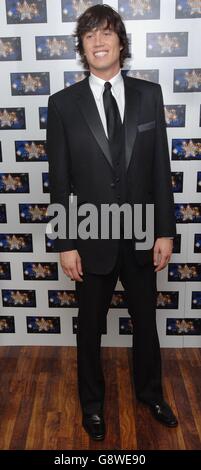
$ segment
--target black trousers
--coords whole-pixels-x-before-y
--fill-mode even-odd
[[[78,319],[77,342],[78,387],[81,406],[84,413],[95,413],[103,411],[105,391],[105,382],[101,364],[101,339],[102,331],[115,287],[119,277],[127,295],[128,305],[128,310],[133,322],[133,347],[132,351],[134,383],[137,398],[147,403],[151,403],[163,398],[161,379],[161,362],[160,349],[156,324],[156,275],[153,264],[148,264],[140,267],[136,262],[131,240],[120,239],[119,253],[115,268],[108,275],[98,275],[84,272],[83,283],[77,282],[76,287],[79,305]]]

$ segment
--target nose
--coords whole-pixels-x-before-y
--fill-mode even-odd
[[[95,46],[102,46],[104,44],[103,35],[102,36],[101,31],[97,30],[99,31],[96,31],[96,35],[95,33],[94,40]]]

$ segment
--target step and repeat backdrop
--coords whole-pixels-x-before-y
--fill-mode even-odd
[[[1,286],[0,341],[4,345],[75,345],[77,326],[77,301],[74,283],[63,274],[53,243],[46,235],[46,226],[48,219],[46,213],[49,201],[48,172],[48,162],[46,150],[47,101],[49,95],[82,79],[85,75],[75,51],[74,32],[76,19],[87,7],[101,2],[89,0],[0,0],[0,195],[0,272]],[[117,9],[124,19],[129,39],[132,58],[124,67],[124,74],[162,84],[168,135],[178,235],[174,244],[174,253],[168,267],[158,275],[157,319],[161,345],[166,347],[201,346],[201,137],[201,65],[200,56],[201,0],[108,0],[107,4]],[[102,346],[131,346],[133,326],[128,314],[125,295],[119,282],[114,293],[102,340]]]

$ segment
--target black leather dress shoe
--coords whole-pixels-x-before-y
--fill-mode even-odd
[[[168,404],[164,401],[159,401],[161,402],[156,402],[153,404],[149,404],[149,407],[154,417],[163,424],[169,427],[175,427],[178,425],[178,421],[176,417]]]
[[[104,439],[105,435],[105,425],[103,415],[96,413],[98,414],[83,414],[83,417],[82,424],[85,430],[93,440],[100,441]]]

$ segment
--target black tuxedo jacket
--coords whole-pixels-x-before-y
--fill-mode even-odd
[[[117,203],[114,188],[114,170],[108,142],[89,83],[88,75],[85,79],[50,96],[48,106],[47,144],[49,165],[50,195],[50,202],[64,205],[68,219],[68,198],[71,192],[77,195],[78,206],[86,202],[94,204],[99,210],[101,203],[109,204]],[[142,80],[129,77],[123,75],[125,90],[125,148],[126,182],[129,204],[139,204],[154,203],[155,211],[155,239],[159,237],[174,237],[176,233],[169,157],[162,94],[160,85]],[[81,239],[73,240],[68,239],[56,239],[56,251],[64,251],[77,249],[82,259],[83,267],[86,271],[102,274],[111,272],[118,254],[119,240],[111,239],[107,240]],[[141,264],[153,262],[153,249],[135,252],[136,260]]]

